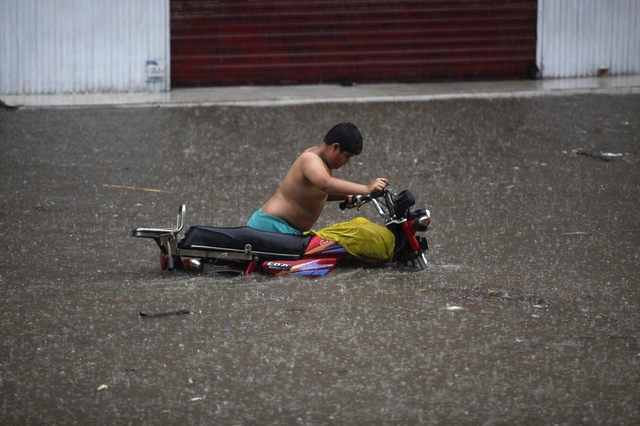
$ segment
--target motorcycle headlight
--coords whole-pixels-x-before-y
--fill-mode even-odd
[[[420,216],[417,220],[417,231],[422,232],[427,231],[427,229],[431,222],[430,216],[427,214]]]

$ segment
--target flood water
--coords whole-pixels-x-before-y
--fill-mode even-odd
[[[0,247],[4,254],[0,274],[0,425],[72,424],[175,425],[516,424],[640,424],[640,95],[587,95],[541,98],[258,107],[0,110]],[[411,189],[419,207],[432,210],[427,271],[398,267],[336,270],[323,279],[216,276],[209,273],[161,272],[154,241],[130,238],[133,227],[171,227],[180,203],[187,206],[186,225],[240,226],[275,190],[299,152],[320,142],[330,126],[345,121],[356,123],[365,138],[364,152],[335,175],[363,183],[384,175],[396,191]],[[372,206],[346,213],[329,203],[315,229],[361,215],[382,224]],[[138,312],[163,312],[188,309],[191,315],[143,319]],[[133,190],[102,185],[120,185],[164,191]]]

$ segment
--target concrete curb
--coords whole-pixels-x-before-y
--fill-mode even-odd
[[[92,94],[24,95],[6,95],[1,97],[5,107],[14,108],[80,108],[103,107],[185,107],[230,106],[259,107],[333,103],[406,102],[419,102],[454,99],[475,99],[520,98],[542,96],[597,94],[619,95],[624,94],[640,94],[640,75],[632,76],[569,79],[481,82],[358,85],[346,87],[335,85],[271,86],[259,86],[177,89],[167,93],[114,93]]]

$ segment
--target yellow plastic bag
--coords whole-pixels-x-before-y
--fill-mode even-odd
[[[317,231],[311,229],[310,233],[327,240],[335,241],[345,248],[348,253],[361,260],[374,263],[382,263],[391,261],[393,257],[395,241],[395,236],[391,231],[384,227],[371,222],[365,218],[359,217],[347,222],[341,222]]]

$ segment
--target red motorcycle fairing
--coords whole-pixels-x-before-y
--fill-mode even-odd
[[[312,278],[318,278],[324,276],[335,268],[340,258],[334,258],[328,257],[326,258],[291,260],[266,260],[261,263],[261,268],[268,274],[272,276],[280,276],[290,274]]]
[[[304,255],[311,257],[322,257],[345,256],[349,253],[339,244],[333,241],[329,240],[323,239],[315,235],[314,234],[306,247]]]
[[[339,260],[348,255],[347,251],[340,245],[334,241],[323,239],[313,234],[306,248],[303,258],[298,260],[275,259],[265,260],[261,262],[261,268],[268,274],[274,276],[280,276],[288,274],[292,274],[312,278],[321,277],[332,271],[336,266]]]
[[[259,266],[268,274],[274,276],[280,276],[290,274],[302,276],[309,278],[319,278],[324,276],[333,270],[341,259],[348,255],[347,251],[339,244],[334,241],[323,239],[314,234],[310,239],[302,259],[296,260],[278,259],[280,260],[272,259],[263,261]]]

